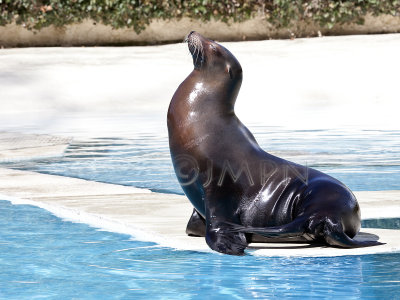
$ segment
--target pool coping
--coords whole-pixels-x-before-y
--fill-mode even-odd
[[[0,131],[0,163],[4,163],[17,162],[38,159],[53,158],[62,156],[72,140],[72,137],[65,137],[46,134],[30,134]]]
[[[113,184],[103,183],[81,179],[5,168],[0,168],[0,199],[10,201],[14,204],[25,204],[40,207],[65,220],[82,223],[107,231],[127,234],[138,240],[154,242],[161,246],[170,247],[174,249],[207,252],[211,251],[206,244],[204,238],[189,237],[185,233],[186,225],[192,210],[192,206],[185,196],[173,194],[156,193],[149,190]],[[311,246],[307,244],[280,243],[258,244],[251,244],[247,252],[257,256],[290,256],[319,257],[387,253],[400,252],[400,230],[378,229],[366,228],[361,231],[380,236],[380,241],[387,244],[373,247],[350,249],[342,249],[323,246]],[[365,219],[400,217],[400,191],[373,191],[369,192],[355,192],[360,204]]]

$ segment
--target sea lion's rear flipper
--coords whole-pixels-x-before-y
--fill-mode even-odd
[[[205,236],[206,228],[205,219],[198,213],[196,209],[193,209],[193,212],[188,222],[186,230],[186,234],[190,236],[199,236],[203,237]]]
[[[228,228],[227,231],[232,232],[255,233],[269,238],[281,238],[296,237],[303,236],[305,232],[305,219],[307,218],[302,217],[298,217],[291,222],[280,226],[266,227],[258,227],[244,226],[232,223],[227,223]]]
[[[384,244],[377,241],[370,240],[372,241],[361,241],[351,238],[344,232],[341,223],[334,223],[329,220],[327,220],[324,227],[324,238],[326,243],[332,246],[344,248],[353,248],[373,246],[381,245]]]
[[[332,222],[329,218],[325,218],[320,224],[322,226],[313,226],[310,228],[309,224],[312,223],[307,221],[305,217],[298,217],[290,223],[280,226],[261,228],[263,227],[248,227],[231,223],[226,224],[230,227],[226,230],[230,232],[255,233],[263,236],[272,238],[297,237],[310,234],[316,239],[322,238],[328,244],[335,247],[348,248],[366,247],[371,246],[382,245],[382,243],[375,241],[360,241],[349,237],[344,231],[340,222]]]
[[[258,227],[244,226],[232,223],[227,223],[227,232],[255,233],[265,237],[272,238],[277,238],[298,237],[303,236],[305,232],[305,217],[299,217],[289,223],[280,226],[268,227]]]

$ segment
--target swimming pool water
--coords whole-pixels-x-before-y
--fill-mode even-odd
[[[0,298],[5,299],[183,299],[231,299],[310,298],[355,299],[364,298],[387,299],[397,299],[400,292],[400,254],[388,254],[319,258],[297,258],[257,257],[250,254],[243,257],[236,257],[212,253],[201,253],[189,251],[177,251],[151,243],[132,240],[129,236],[97,230],[86,225],[61,220],[43,209],[27,205],[12,205],[6,201],[0,201]],[[399,228],[400,219],[394,219],[385,227]]]
[[[400,131],[390,130],[329,129],[321,130],[294,130],[277,127],[270,127],[250,123],[249,127],[264,150],[281,157],[325,172],[340,180],[355,191],[370,190],[400,190]],[[110,137],[102,136],[75,139],[61,158],[16,162],[4,164],[13,168],[73,177],[145,188],[160,192],[183,193],[176,179],[172,166],[169,151],[168,140],[165,124],[158,119],[150,119],[141,120],[143,127],[138,128],[133,125],[122,134]]]

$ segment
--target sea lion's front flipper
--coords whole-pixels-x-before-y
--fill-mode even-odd
[[[210,226],[208,221],[207,225],[206,234],[206,241],[208,245],[211,249],[221,253],[232,255],[244,255],[244,250],[248,244],[244,233],[238,232],[227,232],[226,228],[224,223],[218,223],[210,224]]]
[[[228,214],[222,200],[215,197],[210,197],[205,199],[206,209],[206,242],[211,249],[224,254],[235,255],[244,255],[244,250],[248,244],[245,234],[241,232],[229,232],[230,227],[229,222],[237,221],[236,219],[232,220],[234,218],[233,214]]]
[[[196,209],[193,209],[193,212],[188,222],[186,230],[186,234],[190,236],[199,236],[203,237],[205,236],[206,228],[206,223],[204,218],[200,215]]]

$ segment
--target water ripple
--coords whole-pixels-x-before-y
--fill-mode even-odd
[[[354,190],[383,190],[400,189],[400,131],[357,130],[353,129],[329,130],[289,130],[284,128],[263,126],[258,124],[254,124],[249,126],[261,146],[270,153],[281,157],[325,172],[337,178]],[[29,161],[7,165],[15,168],[22,169],[112,183],[148,188],[154,191],[166,191],[176,193],[182,193],[174,174],[170,158],[167,134],[163,125],[155,120],[148,120],[145,126],[139,128],[132,126],[132,131],[126,130],[119,137],[117,132],[115,137],[99,137],[80,139],[73,141],[62,158],[49,160]]]

